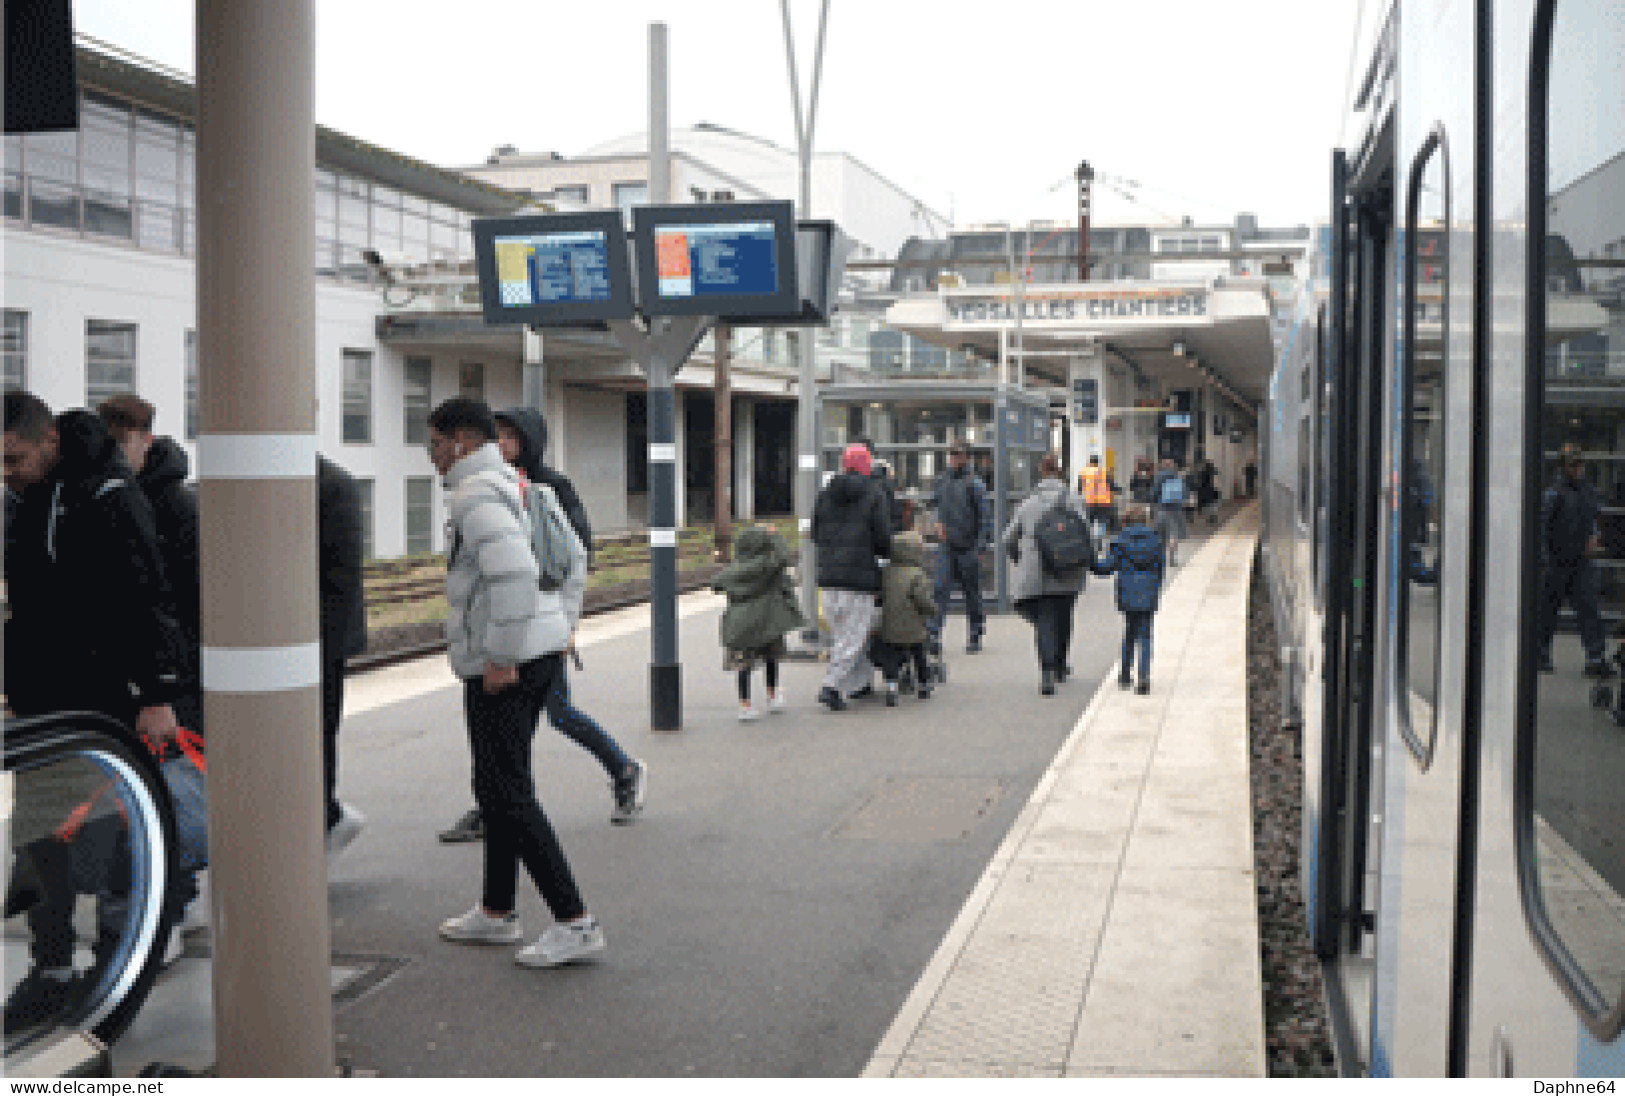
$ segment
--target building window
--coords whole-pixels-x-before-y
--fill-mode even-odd
[[[366,444],[372,442],[372,352],[346,349],[342,353],[343,362],[342,441],[348,444]]]
[[[404,386],[403,397],[404,425],[403,430],[405,443],[410,445],[425,444],[428,438],[427,429],[427,418],[430,411],[432,361],[427,358],[407,358],[404,367]]]
[[[3,313],[3,327],[0,331],[0,360],[3,364],[3,373],[0,377],[0,386],[5,390],[20,390],[27,388],[27,329],[28,313],[19,310],[5,309]]]
[[[375,536],[375,508],[374,504],[375,484],[373,479],[357,479],[356,483],[362,534],[362,555],[364,560],[376,559]]]
[[[136,392],[136,362],[137,324],[93,320],[86,320],[86,405],[93,409],[110,396]]]
[[[132,115],[128,105],[86,94],[81,111],[81,165],[84,229],[87,233],[123,239],[133,239],[134,231],[131,195],[133,147]]]
[[[410,477],[405,480],[405,550],[408,555],[426,554],[432,551],[433,477]]]
[[[485,373],[483,364],[465,362],[460,364],[459,375],[459,393],[462,397],[483,401],[485,397]]]
[[[589,204],[590,200],[589,187],[585,185],[556,187],[553,193],[556,200],[577,203],[583,205]]]
[[[189,329],[185,332],[183,349],[185,397],[185,436],[187,440],[195,440],[198,435],[198,426],[200,414],[200,371],[198,357],[198,337],[195,329]]]

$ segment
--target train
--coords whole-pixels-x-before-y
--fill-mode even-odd
[[[1308,930],[1321,964],[1340,1072],[1355,1076],[1585,1077],[1625,1075],[1625,716],[1619,700],[1617,629],[1625,580],[1625,12],[1616,0],[1406,0],[1362,5],[1342,133],[1330,156],[1329,197],[1262,408],[1261,559],[1281,647],[1283,717],[1300,732],[1304,759],[1301,876]],[[1587,534],[1578,557],[1558,527],[1560,511]]]

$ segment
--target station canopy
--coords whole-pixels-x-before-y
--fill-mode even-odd
[[[1025,285],[1019,288],[1022,356],[1028,381],[1065,386],[1071,357],[1097,347],[1105,360],[1124,362],[1147,378],[1177,388],[1200,386],[1204,369],[1243,402],[1255,405],[1262,403],[1274,362],[1269,291],[1262,279],[1226,278],[1217,280],[1088,282]],[[887,310],[886,325],[931,344],[998,359],[1003,330],[1014,362],[1018,287],[1009,283],[968,287],[949,287],[900,299]]]

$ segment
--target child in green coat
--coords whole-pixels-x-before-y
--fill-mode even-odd
[[[906,532],[892,537],[889,561],[882,578],[880,629],[871,646],[871,659],[881,670],[886,683],[886,703],[888,707],[897,705],[901,668],[912,659],[917,684],[916,695],[923,700],[931,696],[931,678],[926,657],[926,643],[929,637],[929,623],[936,615],[937,607],[932,585],[923,568],[924,544],[918,533]]]
[[[785,707],[778,681],[779,663],[785,652],[784,635],[805,625],[805,619],[796,603],[794,585],[788,573],[791,553],[781,537],[770,527],[752,526],[742,530],[735,543],[733,563],[713,577],[711,587],[726,594],[728,603],[720,624],[720,639],[725,651],[724,668],[738,673],[739,721],[758,720],[760,713],[750,702],[750,675],[757,662],[764,664],[768,711],[781,712]]]

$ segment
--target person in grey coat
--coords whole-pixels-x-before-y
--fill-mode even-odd
[[[1038,463],[1042,480],[1018,507],[1001,538],[1001,545],[1016,565],[1010,577],[1011,596],[1017,612],[1033,626],[1041,676],[1041,694],[1054,695],[1056,684],[1070,676],[1069,653],[1076,600],[1084,588],[1093,558],[1075,571],[1055,576],[1045,568],[1034,533],[1044,515],[1061,504],[1078,514],[1086,524],[1089,517],[1083,499],[1068,488],[1062,477],[1060,462],[1053,454],[1046,454]],[[1092,539],[1085,539],[1092,554]]]
[[[518,475],[498,451],[495,419],[484,401],[458,397],[442,403],[429,416],[429,453],[446,486],[451,542],[448,552],[446,629],[450,667],[464,683],[464,708],[474,765],[474,795],[486,825],[482,898],[468,912],[442,922],[439,935],[456,943],[517,944],[524,936],[516,911],[517,872],[522,863],[557,922],[514,956],[519,965],[553,967],[603,951],[604,933],[585,906],[559,841],[537,800],[531,768],[532,743],[547,697],[562,675],[562,660],[581,609],[585,585],[586,553],[576,539],[570,577],[558,590],[542,591]]]

